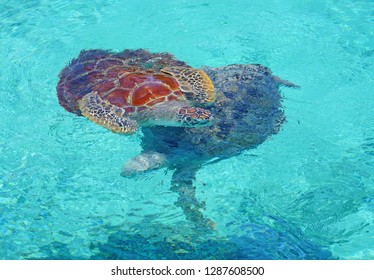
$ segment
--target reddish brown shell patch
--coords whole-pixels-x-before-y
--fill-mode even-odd
[[[116,89],[112,91],[106,96],[106,98],[110,103],[115,105],[119,107],[123,107],[127,105],[130,105],[128,101],[130,93],[130,90],[126,89]]]
[[[175,101],[179,99],[179,97],[175,95],[169,95],[167,98],[168,101]]]
[[[146,83],[133,91],[132,100],[132,104],[136,106],[147,105],[151,105],[150,102],[161,97],[168,96],[171,92],[170,88],[169,88],[163,84],[159,83]]]
[[[150,70],[142,71],[131,68],[125,69],[122,67],[113,67],[107,73],[108,79],[99,78],[97,83],[93,88],[97,91],[101,98],[108,100],[111,103],[117,106],[130,108],[132,106],[136,107],[145,106],[150,106],[167,101],[180,100],[184,100],[185,98],[183,93],[180,89],[178,82],[172,77],[162,73],[158,73]],[[128,109],[125,111],[131,113],[131,110]],[[138,108],[137,112],[142,111]]]
[[[148,107],[163,102],[175,100],[185,100],[186,98],[183,92],[181,91],[179,82],[173,77],[167,73],[160,72],[167,66],[181,66],[185,65],[183,62],[177,61],[167,54],[150,54],[143,50],[128,50],[119,53],[115,53],[99,50],[84,51],[59,73],[60,79],[57,86],[57,92],[60,104],[67,110],[81,116],[81,112],[78,106],[78,102],[87,94],[95,92],[103,99],[115,105],[124,108],[129,113],[142,111]]]
[[[116,83],[114,81],[108,80],[109,81],[104,81],[98,84],[93,87],[94,91],[101,92],[107,92],[113,89],[114,88],[116,88]]]
[[[146,82],[148,78],[147,74],[139,73],[135,73],[137,72],[130,74],[129,74],[120,79],[120,83],[121,87],[126,88],[134,88],[138,85]]]
[[[165,101],[165,98],[163,97],[161,98],[159,98],[149,102],[147,105],[150,106],[152,106],[158,103],[161,103]]]
[[[172,77],[161,74],[155,74],[154,77],[157,80],[161,82],[166,85],[168,85],[171,89],[175,91],[180,89],[180,86],[178,82],[173,78]]]

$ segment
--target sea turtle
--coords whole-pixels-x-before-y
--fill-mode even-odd
[[[195,127],[208,125],[212,122],[213,117],[208,109],[204,108],[215,101],[215,93],[213,83],[203,70],[190,67],[184,63],[174,60],[166,54],[150,55],[146,50],[128,50],[118,53],[100,50],[84,51],[66,67],[61,71],[57,88],[59,102],[66,110],[78,115],[82,115],[94,122],[114,132],[124,134],[130,134],[136,131],[139,126],[150,126],[157,125]]]
[[[237,64],[216,68],[202,67],[203,71],[209,76],[215,86],[216,100],[209,108],[214,117],[214,122],[211,126],[191,128],[175,127],[146,127],[142,129],[142,152],[128,161],[122,169],[121,175],[125,177],[138,176],[146,172],[164,167],[173,170],[171,189],[179,194],[177,205],[182,208],[187,218],[201,225],[212,227],[214,223],[204,216],[200,210],[204,205],[196,199],[194,182],[197,172],[203,165],[212,163],[238,155],[245,150],[252,149],[256,147],[272,135],[277,133],[286,119],[281,105],[282,97],[279,90],[279,86],[284,86],[296,88],[299,86],[273,75],[269,68],[258,64]]]
[[[194,181],[198,170],[205,164],[212,163],[238,155],[245,150],[255,148],[269,137],[278,132],[285,119],[281,104],[282,98],[278,86],[298,87],[296,85],[273,75],[269,68],[256,64],[242,64],[230,65],[217,68],[203,67],[197,70],[207,75],[212,84],[208,86],[207,94],[186,90],[181,81],[185,76],[183,72],[192,69],[183,62],[166,53],[151,53],[145,50],[128,50],[118,53],[96,50],[82,52],[79,57],[60,73],[60,81],[57,88],[60,104],[68,111],[81,115],[88,102],[82,102],[83,97],[93,95],[101,82],[111,79],[117,82],[122,82],[117,69],[112,77],[111,69],[125,68],[126,75],[138,71],[152,75],[164,75],[177,81],[181,92],[179,102],[190,104],[200,104],[209,116],[209,126],[182,127],[174,122],[178,127],[156,126],[144,126],[148,123],[155,124],[160,121],[160,114],[175,108],[173,101],[162,101],[163,109],[152,111],[157,105],[148,107],[145,111],[150,111],[149,115],[125,115],[127,124],[134,120],[142,125],[142,152],[127,162],[122,169],[121,175],[125,177],[139,176],[148,171],[166,167],[173,170],[171,189],[179,194],[177,205],[181,207],[187,218],[199,225],[213,227],[213,222],[204,216],[200,210],[205,205],[196,199]],[[108,111],[112,110],[108,103],[113,102],[108,100],[103,107]],[[104,100],[108,96],[99,92],[99,97]]]

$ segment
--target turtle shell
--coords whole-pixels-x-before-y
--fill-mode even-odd
[[[78,105],[78,101],[85,95],[91,92],[97,92],[102,99],[107,100],[112,104],[125,109],[129,113],[137,112],[159,103],[175,100],[184,100],[185,96],[181,90],[178,81],[170,75],[161,72],[160,69],[171,66],[186,66],[185,63],[174,59],[171,55],[164,53],[150,53],[145,50],[126,50],[119,53],[97,50],[82,51],[76,60],[75,58],[68,66],[63,69],[59,75],[60,80],[57,86],[57,91],[60,104],[68,111],[76,114],[81,115]]]
[[[104,73],[105,75],[103,79],[96,83],[96,77],[90,77],[95,85],[92,86],[93,91],[96,91],[103,100],[107,100],[112,104],[125,109],[126,113],[132,113],[136,111],[140,111],[146,108],[165,101],[182,100],[186,99],[183,93],[180,89],[179,83],[172,77],[162,73],[159,73],[149,70],[145,72],[140,69],[135,69],[119,67],[114,67]]]

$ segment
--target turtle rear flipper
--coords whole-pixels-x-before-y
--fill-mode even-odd
[[[281,79],[280,77],[276,76],[274,76],[274,81],[280,85],[282,85],[288,87],[295,88],[299,89],[300,87],[300,86],[291,82],[287,80]]]
[[[121,174],[121,176],[126,177],[132,177],[143,173],[147,171],[159,169],[165,166],[166,166],[166,156],[157,152],[144,152],[140,154],[139,155],[132,158],[126,163],[122,169]]]
[[[94,122],[116,133],[123,134],[129,134],[134,133],[137,129],[137,122],[128,118],[124,109],[123,109],[111,104],[107,101],[102,99],[95,91],[84,96],[79,102],[79,108],[81,111],[82,115]]]
[[[161,71],[168,74],[173,76],[178,81],[182,89],[188,96],[188,92],[191,96],[191,99],[197,104],[204,105],[209,104],[215,102],[216,96],[213,83],[207,74],[203,70],[199,69],[195,69],[190,67],[178,66],[172,66],[161,69]]]

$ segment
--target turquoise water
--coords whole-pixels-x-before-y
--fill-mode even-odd
[[[307,1],[118,1],[7,1],[1,0],[0,9],[0,182],[0,259],[273,259],[374,259],[374,1]],[[119,174],[123,163],[140,152],[140,133],[129,137],[113,134],[90,122],[67,112],[59,106],[55,90],[59,71],[83,49],[93,48],[120,50],[128,48],[145,48],[151,51],[169,52],[192,66],[220,66],[235,63],[259,63],[270,67],[275,74],[301,85],[301,90],[284,89],[284,109],[288,121],[280,132],[255,149],[200,169],[195,182],[197,199],[206,203],[203,213],[217,224],[215,231],[202,228],[187,220],[181,209],[175,204],[178,195],[170,190],[171,171],[163,169],[139,178],[122,178]]]

